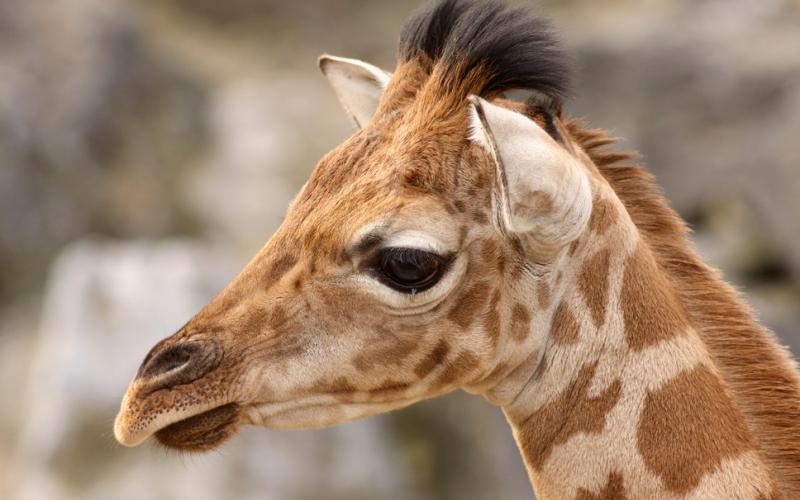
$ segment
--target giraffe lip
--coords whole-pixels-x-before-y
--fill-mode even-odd
[[[191,452],[199,452],[211,450],[218,447],[225,441],[236,433],[243,421],[244,413],[241,405],[234,403],[227,403],[172,423],[154,433],[155,439],[163,446],[174,449]]]

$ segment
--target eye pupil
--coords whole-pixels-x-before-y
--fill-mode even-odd
[[[439,255],[419,249],[397,248],[388,248],[381,251],[379,267],[380,276],[384,283],[399,291],[407,293],[415,293],[432,287],[440,279],[443,272],[443,259]]]
[[[424,259],[420,262],[414,262],[400,258],[391,258],[388,263],[388,269],[392,275],[398,282],[412,284],[422,282],[427,278],[436,272],[437,267],[437,262],[432,259]]]

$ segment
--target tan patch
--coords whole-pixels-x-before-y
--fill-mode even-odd
[[[494,382],[505,375],[505,371],[508,369],[508,365],[504,362],[500,362],[495,365],[491,372],[482,379],[479,383],[482,384],[489,384]]]
[[[623,478],[621,474],[615,471],[610,473],[606,484],[601,491],[596,494],[583,488],[579,488],[577,493],[576,500],[627,500],[625,493]]]
[[[466,290],[458,299],[448,314],[448,318],[459,326],[460,328],[465,329],[471,325],[477,315],[483,308],[487,300],[489,289],[487,282],[479,282]]]
[[[477,382],[477,386],[485,387],[489,389],[483,393],[490,401],[498,403],[497,395],[507,393],[507,389],[511,386],[515,387],[528,381],[538,379],[539,369],[544,361],[542,358],[540,364],[540,349],[535,349],[521,361],[514,364],[510,364],[501,362],[487,375]],[[531,376],[531,370],[534,370],[532,378]]]
[[[531,317],[527,307],[518,303],[512,308],[511,321],[511,331],[512,337],[518,341],[522,341],[529,335],[530,331]]]
[[[595,327],[599,328],[604,324],[608,298],[608,280],[610,260],[610,253],[608,248],[604,248],[591,257],[585,264],[579,278],[579,286],[590,312]]]
[[[499,289],[494,291],[494,293],[489,305],[489,310],[485,315],[483,321],[483,328],[490,339],[493,347],[497,346],[501,331],[501,321],[499,309],[499,305],[501,297],[501,293]]]
[[[440,364],[444,361],[450,349],[449,345],[444,340],[440,340],[432,351],[431,351],[419,362],[415,368],[416,375],[420,378],[424,378]]]
[[[596,367],[596,363],[583,366],[576,377],[558,397],[529,416],[519,427],[520,442],[526,462],[535,470],[539,470],[555,447],[566,442],[569,438],[578,433],[597,434],[603,431],[607,414],[616,406],[621,394],[621,382],[616,380],[597,396],[592,398],[587,396],[588,386],[593,377]]]
[[[676,377],[661,388],[648,394],[641,414],[637,437],[638,448],[647,467],[661,478],[669,490],[684,495],[697,486],[704,475],[715,470],[724,459],[736,456],[755,447],[745,423],[738,410],[718,378],[706,367],[701,365]]]
[[[689,325],[683,309],[672,290],[671,285],[658,268],[648,250],[640,245],[626,262],[620,299],[625,325],[625,333],[628,344],[633,351],[640,351],[659,342],[684,333]]]
[[[565,302],[561,302],[555,311],[553,320],[551,333],[554,343],[559,345],[572,344],[578,341],[579,335],[579,326],[573,314]]]
[[[616,221],[618,217],[614,205],[608,200],[604,198],[595,198],[592,211],[588,225],[589,229],[598,235],[603,235],[609,227],[611,227]]]

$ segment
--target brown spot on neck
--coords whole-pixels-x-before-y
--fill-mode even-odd
[[[472,220],[478,224],[483,225],[488,224],[489,220],[487,215],[485,211],[481,209],[475,209],[472,214]]]
[[[536,291],[537,299],[538,304],[540,309],[545,310],[549,308],[551,304],[551,291],[548,282],[542,279],[538,282]]]
[[[661,341],[685,334],[688,328],[689,322],[681,304],[672,290],[671,285],[658,267],[649,251],[645,246],[640,245],[626,261],[620,300],[625,324],[625,333],[628,344],[633,351],[640,351]]]
[[[584,265],[579,278],[579,286],[590,312],[595,327],[599,329],[604,324],[608,299],[608,277],[610,270],[610,252],[608,248],[604,248],[593,255]]]
[[[605,198],[597,197],[594,200],[592,212],[588,225],[589,229],[598,236],[602,235],[615,223],[618,218],[617,210],[611,201]]]
[[[579,326],[573,314],[570,310],[566,302],[561,302],[557,308],[554,314],[551,333],[554,343],[560,345],[573,344],[579,340]]]
[[[588,397],[587,390],[596,370],[596,363],[584,365],[575,378],[557,398],[534,412],[518,425],[519,443],[526,461],[533,470],[540,470],[554,448],[578,433],[598,434],[604,429],[606,416],[616,405],[619,400],[622,386],[620,381],[616,380],[596,397]]]
[[[746,451],[755,449],[755,444],[738,409],[717,376],[704,366],[699,366],[691,370],[684,372],[659,389],[648,394],[641,414],[637,437],[638,448],[647,467],[661,478],[668,489],[679,494],[688,493],[698,485],[703,476],[715,470],[723,459],[734,457]]]
[[[511,320],[511,333],[513,338],[518,341],[522,341],[530,334],[531,316],[528,308],[521,304],[517,303],[512,309]]]
[[[609,474],[607,483],[605,485],[597,494],[583,488],[579,488],[577,493],[576,500],[627,500],[625,492],[623,477],[619,472],[615,471]]]

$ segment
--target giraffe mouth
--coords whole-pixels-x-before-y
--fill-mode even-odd
[[[126,395],[121,409],[114,422],[114,434],[117,441],[124,446],[129,447],[137,446],[152,436],[161,446],[187,452],[201,452],[215,449],[236,433],[243,424],[248,423],[244,405],[237,402],[229,402],[221,401],[217,403],[193,408],[179,405],[176,411],[166,411],[159,406],[144,404]]]
[[[190,452],[200,452],[212,450],[234,435],[243,422],[243,412],[241,406],[236,403],[229,403],[175,422],[155,432],[153,437],[162,445],[169,448]]]

